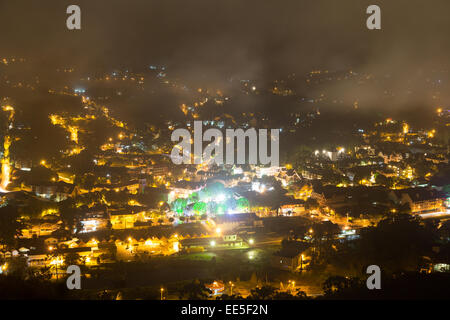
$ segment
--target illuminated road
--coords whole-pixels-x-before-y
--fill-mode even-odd
[[[445,210],[447,211],[434,212],[423,214],[419,214],[420,217],[424,219],[431,218],[450,218],[450,209]]]

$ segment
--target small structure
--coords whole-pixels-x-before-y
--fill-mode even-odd
[[[225,288],[224,283],[220,281],[214,281],[214,282],[210,284],[206,284],[205,287],[212,291],[211,295],[214,296],[222,294]]]

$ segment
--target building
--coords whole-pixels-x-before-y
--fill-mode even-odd
[[[138,206],[129,206],[125,208],[113,209],[109,210],[110,220],[112,229],[126,229],[133,228],[136,222],[141,219],[141,218],[145,213],[145,208]]]
[[[169,174],[169,169],[168,165],[162,164],[156,164],[147,167],[147,174],[148,174],[155,176],[159,176],[164,177]]]
[[[231,234],[220,237],[205,237],[199,238],[185,239],[180,241],[181,249],[186,252],[197,251],[211,250],[230,249],[238,248],[240,249],[246,247],[244,240],[240,237],[234,234]]]
[[[280,212],[282,215],[291,216],[296,216],[301,214],[305,212],[305,201],[300,199],[293,199],[293,200],[287,203],[283,204],[280,208]]]
[[[31,186],[32,192],[38,196],[47,199],[53,200],[58,202],[66,199],[70,197],[74,197],[79,193],[77,188],[74,184],[64,183],[66,182],[58,181],[60,182],[48,183],[36,184]]]
[[[433,212],[438,212],[445,211],[445,195],[439,191],[429,188],[424,187],[422,188],[412,188],[396,190],[390,191],[389,198],[396,203],[402,205],[409,204],[412,214],[419,214]]]
[[[282,243],[282,249],[273,255],[271,261],[271,265],[276,268],[292,272],[301,271],[305,269],[309,263],[309,258],[308,249],[310,248],[310,244],[305,242],[291,241],[283,245]]]
[[[83,216],[81,223],[83,225],[83,229],[81,232],[87,233],[88,232],[93,232],[107,228],[110,222],[110,218],[106,207],[101,206],[97,206],[89,209]]]
[[[263,225],[262,219],[258,217],[255,213],[237,213],[235,214],[228,214],[220,215],[214,218],[217,227],[224,231],[229,231],[236,230],[251,229],[257,227],[262,227]]]

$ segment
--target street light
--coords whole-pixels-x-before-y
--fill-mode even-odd
[[[229,280],[230,290],[230,296],[234,295],[233,294],[233,288],[234,284],[230,281]]]
[[[252,238],[250,239],[249,240],[249,244],[252,245],[254,244],[254,239]]]
[[[302,273],[303,269],[303,264],[304,256],[305,255],[301,254],[301,261],[300,270]]]
[[[160,288],[160,290],[161,298],[159,299],[163,300],[163,296],[164,288]]]

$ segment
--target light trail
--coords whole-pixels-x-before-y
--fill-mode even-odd
[[[3,145],[4,149],[3,157],[1,160],[2,167],[0,187],[0,192],[5,193],[10,192],[6,189],[9,184],[11,179],[10,151],[9,151],[12,141],[10,136],[8,132],[10,127],[12,127],[12,123],[14,119],[14,115],[15,111],[13,107],[9,105],[5,105],[7,106],[2,106],[2,110],[6,112],[10,112],[8,119],[9,123],[8,124],[7,134],[5,136]]]

